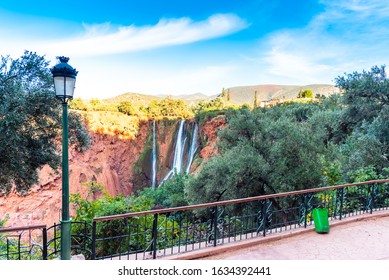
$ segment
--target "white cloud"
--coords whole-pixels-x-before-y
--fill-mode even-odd
[[[273,80],[283,80],[289,83],[303,83],[330,82],[337,76],[347,72],[358,70],[367,69],[376,64],[387,64],[389,57],[387,50],[389,43],[389,4],[377,0],[363,1],[356,0],[346,1],[326,1],[320,1],[326,5],[324,11],[313,18],[310,23],[303,28],[277,31],[266,38],[262,47],[262,60],[265,64],[265,71],[269,77],[273,76]]]
[[[331,66],[325,64],[321,64],[316,61],[310,59],[304,55],[292,54],[281,50],[273,49],[264,60],[269,63],[268,73],[277,76],[281,76],[289,80],[294,81],[294,84],[302,84],[319,83],[323,81],[329,82],[328,77],[325,77],[327,72],[331,70]]]
[[[381,18],[385,18],[389,16],[389,7],[387,1],[377,0],[350,0],[346,1],[330,0],[323,0],[319,2],[324,4],[327,8],[327,12],[330,11],[334,15],[336,11],[339,11],[338,15],[346,15],[351,13],[359,18],[368,17],[372,16],[376,19]]]
[[[109,23],[94,25],[84,25],[85,32],[80,36],[59,41],[50,41],[36,43],[33,49],[42,50],[48,55],[61,53],[70,56],[91,56],[122,53],[151,49],[169,46],[186,44],[209,39],[225,36],[241,30],[247,27],[248,23],[238,16],[231,14],[218,14],[212,16],[205,20],[196,22],[188,18],[172,19],[161,19],[155,26],[143,26],[139,27],[134,25],[118,27],[115,31]]]

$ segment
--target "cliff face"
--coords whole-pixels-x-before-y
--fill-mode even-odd
[[[88,189],[82,184],[89,181],[102,182],[106,190],[113,196],[120,194],[128,195],[132,192],[146,186],[150,186],[150,142],[152,138],[152,122],[146,122],[141,125],[136,140],[121,140],[115,136],[96,134],[91,134],[93,138],[93,143],[90,149],[82,153],[70,148],[69,157],[69,179],[70,193],[80,193],[82,197],[86,197]],[[62,186],[61,169],[57,173],[46,165],[40,172],[39,184],[34,186],[28,195],[22,196],[12,193],[4,197],[0,197],[0,220],[8,214],[9,218],[6,226],[15,226],[45,224],[49,226],[59,222],[61,216]],[[172,159],[172,150],[174,150],[174,141],[177,130],[177,121],[164,122],[160,121],[157,126],[158,172],[158,180],[159,182],[170,167]],[[207,122],[201,129],[199,133],[202,140],[198,152],[198,157],[206,160],[217,151],[214,145],[217,140],[217,129],[225,125],[225,118],[221,116]],[[195,160],[191,170],[198,169],[199,163]],[[71,207],[71,216],[75,211]]]
[[[202,142],[206,143],[205,144],[202,148],[200,152],[200,157],[204,159],[204,160],[208,160],[212,155],[217,154],[219,153],[216,146],[217,138],[217,134],[218,130],[224,128],[226,124],[226,120],[224,115],[220,115],[208,121],[202,126],[200,134],[202,138]]]
[[[90,181],[102,182],[106,190],[113,196],[120,194],[127,195],[131,193],[133,186],[131,181],[132,173],[132,167],[141,153],[148,133],[148,123],[141,125],[137,138],[134,140],[120,140],[116,136],[92,134],[93,142],[91,148],[83,153],[78,152],[74,149],[70,148],[69,153],[69,181],[70,193],[79,193],[85,198],[88,188],[81,184]],[[28,195],[20,196],[16,193],[12,193],[4,197],[0,197],[0,218],[4,218],[8,213],[9,217],[8,226],[38,224],[45,224],[49,225],[59,221],[61,215],[62,187],[61,169],[56,172],[47,166],[40,170],[39,180],[39,184],[34,186]],[[75,213],[72,208],[71,214]]]

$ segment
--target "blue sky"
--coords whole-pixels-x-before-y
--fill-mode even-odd
[[[233,0],[159,1],[143,0],[77,1],[69,0],[65,2],[42,0],[38,1],[0,0],[0,54],[17,58],[27,49],[43,55],[55,65],[55,56],[63,55],[71,57],[69,63],[79,71],[75,95],[82,98],[104,98],[130,92],[177,95],[201,92],[209,95],[219,93],[222,88],[245,85],[272,84],[305,85],[312,83],[333,83],[334,78],[347,72],[367,70],[374,65],[387,65],[389,60],[389,4],[380,0],[275,0],[271,1],[253,0]]]

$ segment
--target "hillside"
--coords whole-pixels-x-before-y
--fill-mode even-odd
[[[153,100],[160,100],[168,96],[164,95],[159,96],[127,92],[129,93],[122,94],[118,96],[102,100],[106,103],[113,104],[118,104],[123,101],[128,101],[132,102],[134,106],[138,107],[142,105],[147,107],[151,102]],[[186,105],[190,106],[195,105],[201,100],[209,100],[217,96],[208,96],[204,94],[200,93],[194,93],[196,94],[185,95],[171,96],[175,99],[182,99]]]
[[[296,98],[300,90],[304,90],[311,89],[315,97],[316,94],[327,96],[339,92],[339,89],[332,85],[328,84],[314,84],[301,86],[299,85],[272,85],[239,86],[225,89],[225,93],[230,92],[230,99],[229,104],[239,105],[248,104],[252,104],[254,99],[255,91],[257,91],[257,100],[261,101],[279,98],[285,98],[287,99]],[[128,92],[114,97],[102,100],[106,103],[117,104],[123,101],[130,101],[137,107],[142,106],[148,106],[152,100],[161,100],[167,96],[160,96],[136,93]],[[201,100],[210,100],[220,95],[207,96],[207,95],[200,93],[193,93],[195,94],[173,96],[174,99],[182,99],[189,106],[197,104]],[[227,96],[225,96],[225,100],[227,101]]]
[[[129,92],[110,98],[102,100],[106,103],[117,104],[118,104],[123,101],[129,101],[133,103],[137,107],[142,105],[144,106],[148,106],[151,102],[153,100],[160,100],[163,98],[156,96],[144,94],[136,93],[134,93]]]
[[[297,97],[300,90],[305,90],[309,89],[312,90],[314,96],[317,94],[328,96],[334,93],[338,93],[339,89],[332,85],[326,84],[314,84],[310,85],[301,86],[281,85],[263,85],[245,86],[233,87],[225,89],[226,95],[229,89],[230,95],[230,99],[229,103],[237,105],[241,105],[246,103],[251,105],[253,102],[255,94],[255,91],[257,91],[257,101],[263,101],[278,98],[284,98],[289,99]],[[227,98],[225,96],[225,101]]]

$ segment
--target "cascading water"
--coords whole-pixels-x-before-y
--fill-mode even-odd
[[[198,138],[198,127],[197,123],[194,123],[194,128],[193,132],[191,145],[190,148],[188,157],[188,161],[186,169],[186,174],[189,174],[190,169],[193,159],[198,147],[197,136]]]
[[[157,160],[156,141],[156,123],[154,119],[153,121],[153,133],[152,137],[153,139],[152,154],[152,186],[150,186],[154,189],[156,184],[157,168]]]
[[[174,154],[173,164],[172,168],[165,176],[161,182],[161,184],[165,181],[169,179],[174,173],[180,173],[181,171],[183,159],[183,154],[186,140],[186,136],[184,139],[184,128],[185,120],[181,120],[179,128],[176,139],[176,144]]]
[[[184,132],[184,128],[185,120],[181,120],[179,130],[177,136],[177,138],[175,152],[173,163],[173,168],[172,168],[174,173],[181,173],[183,159],[184,149],[186,140],[186,136],[183,140],[184,135],[183,132]]]
[[[175,140],[175,147],[172,167],[169,171],[161,181],[159,185],[163,184],[166,180],[170,179],[173,174],[178,174],[184,172],[188,174],[196,152],[198,148],[198,126],[195,122],[193,128],[192,141],[187,144],[188,140],[187,131],[185,131],[185,120],[181,120],[180,122],[178,131]],[[154,143],[155,141],[153,133],[153,151],[155,150]],[[187,150],[188,152],[188,157],[184,156],[184,152]],[[153,159],[153,173],[154,171],[154,158]],[[156,162],[155,164],[155,174],[156,172]],[[155,127],[153,127],[153,131],[155,131]],[[190,144],[190,147],[185,147]],[[154,152],[152,156],[154,157]],[[154,172],[153,177],[154,179]]]

